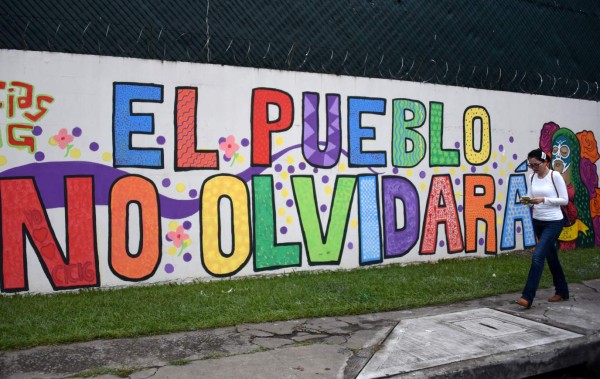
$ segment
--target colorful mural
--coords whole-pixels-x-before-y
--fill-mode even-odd
[[[538,145],[554,156],[553,165],[569,184],[577,221],[562,232],[561,249],[600,245],[600,190],[598,186],[598,149],[593,127],[598,121],[583,116],[599,112],[597,103],[564,99],[553,100],[580,107],[583,121],[571,117],[573,123],[558,125],[566,116],[530,96],[528,107],[518,108],[522,95],[380,80],[347,78],[291,73],[216,66],[152,62],[28,52],[0,52],[2,60],[18,59],[30,74],[7,73],[0,85],[6,96],[0,105],[6,112],[0,120],[0,178],[1,293],[56,291],[81,288],[232,277],[301,270],[350,268],[368,265],[433,260],[470,255],[491,255],[535,245],[529,209],[515,201],[527,189],[526,155],[542,127]],[[62,79],[61,69],[81,78],[79,84]],[[526,131],[512,128],[513,121],[527,120]],[[532,109],[538,114],[533,119],[518,114]],[[506,108],[518,113],[507,115]]]

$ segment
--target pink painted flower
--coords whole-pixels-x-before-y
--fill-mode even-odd
[[[184,227],[180,225],[175,231],[171,231],[167,233],[167,238],[172,241],[175,247],[181,247],[183,242],[189,239],[189,235],[185,233],[184,232]]]
[[[544,124],[540,133],[539,148],[547,154],[551,154],[552,150],[552,137],[555,132],[561,127],[555,123],[551,121]]]
[[[240,148],[238,144],[235,141],[235,137],[231,135],[227,137],[225,141],[220,143],[218,148],[224,151],[226,157],[228,158],[232,158]]]
[[[58,134],[53,136],[54,141],[59,145],[60,149],[64,149],[67,148],[68,144],[72,142],[74,139],[74,137],[68,133],[66,128],[61,128],[63,129],[60,129]]]

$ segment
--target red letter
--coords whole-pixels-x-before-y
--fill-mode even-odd
[[[253,90],[252,109],[252,165],[263,166],[269,166],[271,163],[271,142],[270,133],[277,131],[283,131],[288,129],[292,126],[293,120],[293,101],[291,96],[285,92],[273,89],[258,88]],[[279,117],[273,121],[269,121],[269,105],[276,105],[279,109]]]
[[[425,215],[425,223],[423,229],[420,254],[431,254],[435,253],[438,226],[441,222],[445,226],[448,249],[450,253],[463,251],[463,242],[457,212],[454,193],[452,187],[450,175],[434,175],[431,181],[431,185]]]
[[[190,169],[218,169],[218,154],[216,150],[206,150],[196,151],[196,128],[197,88],[193,88],[177,87],[175,108],[176,112],[175,118],[176,124],[176,142],[175,159],[176,163],[175,170],[178,171]]]
[[[2,290],[9,292],[25,291],[29,289],[25,264],[25,234],[31,243],[54,290],[98,286],[99,281],[98,273],[96,241],[94,222],[93,177],[71,177],[65,179],[66,201],[67,253],[65,258],[50,225],[46,211],[41,203],[34,180],[30,178],[6,179],[0,180],[0,203],[2,222]],[[94,271],[91,275],[64,275],[79,265],[86,265]]]

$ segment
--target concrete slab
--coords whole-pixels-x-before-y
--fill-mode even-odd
[[[318,344],[309,346],[295,347],[288,347],[247,355],[240,355],[216,359],[196,361],[183,367],[169,366],[160,368],[157,372],[155,378],[172,379],[182,379],[195,378],[211,379],[234,378],[240,379],[247,378],[275,379],[292,378],[342,378],[345,364],[351,354],[348,350],[331,345]]]
[[[364,379],[378,378],[410,372],[447,364],[556,342],[581,337],[582,335],[487,308],[480,308],[461,312],[447,313],[414,319],[402,320],[384,343],[383,348],[376,352],[357,378]]]

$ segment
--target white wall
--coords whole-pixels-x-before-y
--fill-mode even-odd
[[[550,121],[575,133],[586,132],[590,145],[580,157],[592,161],[599,129],[600,106],[597,102],[407,82],[210,65],[22,51],[0,50],[3,111],[0,115],[0,195],[2,211],[2,292],[47,292],[84,287],[103,287],[289,272],[295,270],[354,268],[370,264],[403,263],[496,254],[533,245],[530,218],[514,200],[526,180],[519,168],[530,150],[538,147],[543,126]],[[339,97],[341,141],[341,155],[332,167],[314,167],[303,155],[303,93],[319,93],[320,140],[326,142],[326,95],[331,94]],[[424,137],[425,147],[411,147],[426,154],[418,164],[393,166],[393,132],[395,99],[408,99],[425,106],[424,126],[411,129]],[[217,150],[218,169],[184,167],[175,159],[177,114],[175,109],[177,88],[197,95],[195,148],[209,156]],[[253,118],[252,108],[261,98],[252,91],[262,88],[272,89],[271,94],[289,94],[293,103],[292,125],[281,131],[263,132],[274,124],[259,125]],[[415,237],[413,245],[397,251],[387,246],[383,217],[383,177],[399,177],[401,185],[413,184],[417,198],[413,204],[402,186],[396,202],[396,249],[406,238]],[[74,202],[65,208],[65,177],[93,178],[93,207]],[[458,165],[430,161],[440,149],[430,142],[431,108],[443,107],[441,141],[443,150],[456,150]],[[478,197],[464,185],[469,180],[493,199],[484,207],[495,216],[490,220],[474,205]],[[239,146],[235,162],[226,161],[218,141],[232,135]],[[314,197],[323,232],[314,221],[310,188],[291,181],[295,175],[314,179]],[[127,88],[134,89],[138,99],[154,92],[162,101],[134,101],[131,106],[121,100]],[[254,196],[251,174],[272,179],[272,186]],[[591,192],[589,218],[578,227],[594,233],[593,222],[600,223]],[[427,203],[430,192],[436,200],[448,188],[456,205]],[[152,206],[134,204],[159,200],[160,224],[152,225]],[[270,150],[270,164],[253,165],[253,154]],[[271,123],[290,110],[271,105],[268,116]],[[372,109],[358,117],[349,113],[350,103]],[[15,81],[32,85],[32,105]],[[185,246],[174,246],[177,225],[184,234]],[[148,151],[162,154],[161,165],[155,168]],[[153,123],[135,125],[141,113],[153,117]],[[74,139],[61,149],[59,130]],[[464,121],[468,108],[477,115],[475,125]],[[368,153],[375,153],[384,158],[384,165],[373,164]],[[401,228],[408,222],[418,225],[415,235]],[[40,112],[37,101],[48,110],[35,122],[30,117]],[[180,141],[194,143],[193,134],[179,134]],[[74,225],[67,226],[66,210],[73,210]],[[147,134],[132,131],[149,125],[154,130]],[[129,209],[128,228],[118,224]],[[351,141],[362,143],[362,153],[351,148]],[[274,233],[277,247],[270,247],[269,238]],[[339,206],[331,216],[334,194]],[[475,234],[467,233],[467,223],[474,225]],[[255,220],[256,206],[265,211]],[[236,204],[231,214],[227,196]],[[122,180],[124,174],[136,175],[133,180]],[[123,146],[125,152],[115,152],[115,146]],[[221,203],[219,218],[213,211]],[[351,204],[347,216],[344,200]],[[443,187],[449,174],[451,186]],[[87,187],[78,198],[90,193]],[[267,201],[272,194],[274,207]]]

